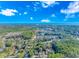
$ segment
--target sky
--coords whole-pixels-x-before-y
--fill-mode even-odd
[[[0,1],[0,23],[73,23],[71,24],[75,23],[79,23],[79,1]]]

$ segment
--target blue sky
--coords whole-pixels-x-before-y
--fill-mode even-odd
[[[78,23],[79,21],[79,1],[3,1],[5,2],[0,1],[0,23]]]

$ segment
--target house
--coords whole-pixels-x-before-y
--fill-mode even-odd
[[[59,33],[55,33],[55,34],[51,31],[39,30],[41,31],[37,31],[36,35],[36,39],[39,40],[43,40],[43,39],[47,40],[56,39],[62,39],[64,37]]]
[[[9,32],[11,33],[7,33],[4,37],[6,38],[4,39],[16,38],[22,38],[22,36],[21,32]]]

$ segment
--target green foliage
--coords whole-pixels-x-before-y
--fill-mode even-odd
[[[65,55],[65,57],[78,57],[79,53],[79,41],[78,40],[74,40],[66,39],[68,40],[64,39],[66,40],[56,41],[55,45],[56,47],[56,53],[61,53]]]
[[[28,30],[29,31],[25,31],[21,34],[26,38],[24,39],[31,39],[33,37],[34,33],[33,32]]]
[[[21,49],[18,53],[18,58],[23,58],[25,54],[26,53],[22,50]]]
[[[62,35],[58,35],[63,37],[63,38],[62,40],[56,39],[55,41],[55,39],[51,41],[49,40],[42,39],[36,40],[32,40],[32,39],[35,35],[35,32],[33,32],[37,29],[35,28],[27,26],[29,27],[27,27],[23,26],[25,27],[19,26],[14,26],[12,27],[0,27],[0,35],[4,36],[6,34],[10,32],[21,32],[23,36],[21,39],[15,38],[17,39],[10,40],[12,39],[7,39],[5,43],[6,47],[5,48],[1,53],[0,51],[0,59],[2,56],[2,58],[10,56],[15,56],[21,58],[23,58],[25,54],[25,52],[29,52],[28,53],[30,57],[35,56],[35,52],[37,52],[38,57],[39,55],[39,53],[43,52],[48,55],[48,58],[57,58],[72,57],[79,57],[79,41],[75,39],[78,37],[77,35],[79,31],[79,27],[75,26],[74,27],[72,26],[52,26],[54,31],[53,31],[50,33],[54,32],[52,33],[55,34],[60,33]],[[0,48],[2,48],[4,43],[3,44],[3,40],[0,40]],[[41,30],[41,27],[40,29],[37,27],[38,30]],[[30,39],[31,40],[24,40],[26,39]],[[51,43],[52,41],[52,45]],[[18,47],[15,47],[16,46]],[[13,48],[14,47],[16,48]],[[20,52],[17,52],[18,51]]]
[[[54,54],[56,53],[49,53],[48,56],[48,58],[63,58],[64,56],[64,54],[58,53]]]
[[[4,43],[3,42],[2,38],[0,41],[0,48],[2,48]]]
[[[10,56],[12,52],[13,52],[11,47],[7,47],[7,48],[3,50],[5,51],[0,52],[0,58],[4,58]]]
[[[5,43],[6,48],[7,47],[11,47],[12,45],[12,40],[7,40]]]
[[[28,53],[29,51],[29,55],[31,58],[34,54],[34,49],[29,49]]]

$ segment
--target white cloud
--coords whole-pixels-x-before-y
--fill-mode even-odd
[[[70,20],[68,19],[70,18],[74,18],[76,16],[73,14],[68,14],[67,16],[66,14],[64,21]]]
[[[62,9],[61,12],[62,13],[66,15],[65,17],[66,21],[68,18],[73,18],[77,15],[74,13],[79,13],[79,1],[75,1],[77,2],[71,2],[67,8],[68,9]]]
[[[35,7],[33,7],[34,11],[37,11],[37,8]]]
[[[19,15],[22,15],[20,12]]]
[[[30,20],[33,20],[33,17],[30,17]]]
[[[74,18],[76,16],[73,14],[69,14],[64,18]]]
[[[27,8],[31,7],[29,6],[31,5],[26,5]]]
[[[14,16],[16,12],[17,13],[19,11],[12,9],[4,9],[6,10],[2,10],[1,9],[0,14],[7,16]]]
[[[43,20],[40,21],[42,22],[44,22],[47,23],[51,21],[47,19],[43,19]]]
[[[41,1],[43,9],[44,8],[46,8],[52,5],[59,4],[58,2],[54,1]]]
[[[75,1],[77,2],[71,2],[68,7],[67,9],[63,9],[62,8],[61,13],[68,14],[73,14],[79,12],[79,1]]]
[[[27,14],[27,12],[24,12],[24,14]]]
[[[56,17],[56,15],[54,14],[51,15],[52,17]]]
[[[39,0],[38,2],[34,2],[34,6],[36,6],[40,4]]]

